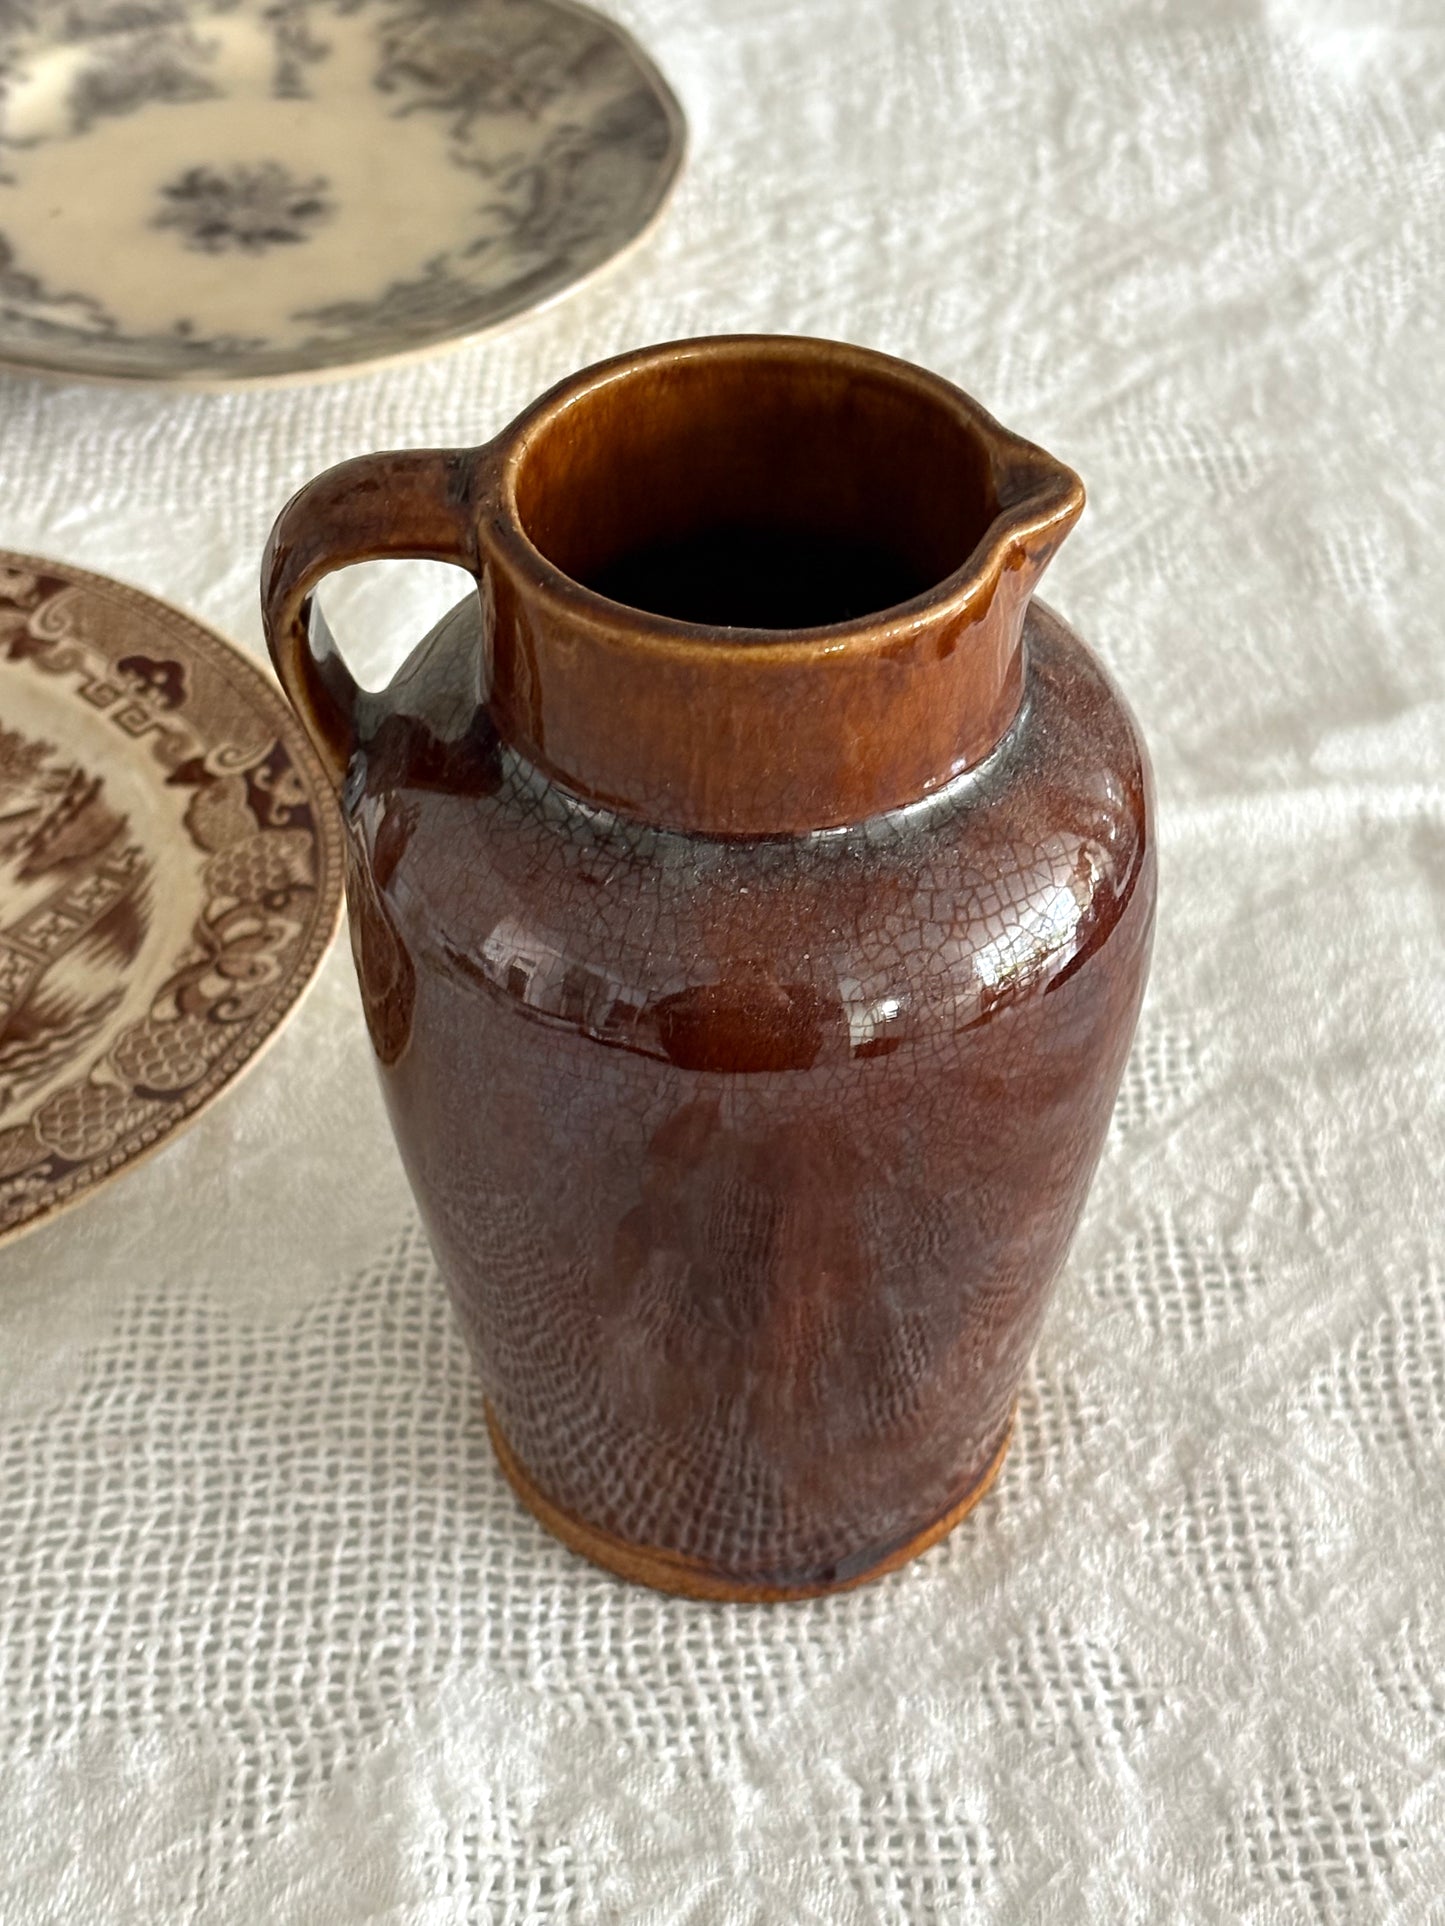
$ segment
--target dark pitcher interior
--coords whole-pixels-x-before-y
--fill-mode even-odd
[[[871,615],[925,593],[966,564],[997,514],[987,460],[969,423],[941,399],[898,381],[747,351],[727,360],[702,359],[628,371],[579,396],[529,437],[516,472],[516,505],[523,531],[548,560],[584,586],[632,607],[693,624],[780,630],[827,625]]]

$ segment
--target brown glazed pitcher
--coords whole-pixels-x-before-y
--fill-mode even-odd
[[[567,1544],[626,1576],[699,1598],[781,1599],[846,1587],[892,1568],[938,1539],[981,1494],[1001,1463],[1022,1374],[1102,1145],[1146,978],[1156,888],[1147,758],[1127,708],[1089,651],[1031,592],[1085,499],[1077,477],[941,379],[874,352],[795,337],[716,337],[632,352],[564,381],[484,449],[376,454],[343,464],[305,487],[278,519],[264,566],[266,631],[279,676],[334,777],[348,833],[350,926],[366,1014],[398,1145],[482,1374],[496,1452],[522,1499]],[[379,695],[357,689],[310,599],[327,571],[370,557],[461,562],[478,584]]]

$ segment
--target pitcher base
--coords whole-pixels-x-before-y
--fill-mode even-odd
[[[984,1472],[969,1490],[924,1529],[859,1570],[799,1583],[776,1583],[725,1574],[689,1557],[657,1547],[633,1544],[573,1516],[550,1500],[536,1485],[511,1448],[488,1401],[485,1408],[491,1442],[502,1471],[518,1497],[548,1531],[570,1549],[612,1573],[659,1591],[700,1600],[741,1603],[786,1602],[854,1589],[883,1576],[923,1553],[944,1538],[986,1494],[999,1472],[1012,1439],[1016,1412],[1012,1412],[997,1450]]]

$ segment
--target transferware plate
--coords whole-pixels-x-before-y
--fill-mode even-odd
[[[340,827],[326,778],[292,713],[263,671],[218,636],[141,592],[60,564],[0,551],[0,1241],[41,1223],[166,1142],[249,1065],[294,1009],[334,934],[342,899]]]
[[[681,110],[657,71],[621,29],[568,0],[17,0],[0,8],[0,362],[81,377],[207,384],[294,379],[415,354],[483,331],[554,296],[628,246],[657,214],[678,169],[683,142]]]

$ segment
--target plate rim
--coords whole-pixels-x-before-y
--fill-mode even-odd
[[[53,386],[78,385],[140,391],[207,394],[278,391],[333,384],[449,355],[495,336],[530,316],[546,312],[615,270],[652,237],[669,208],[681,180],[690,145],[690,125],[678,95],[649,52],[626,24],[582,0],[545,0],[552,8],[592,21],[611,34],[631,56],[663,108],[668,128],[668,148],[659,165],[657,195],[645,218],[623,243],[589,268],[536,299],[523,299],[516,307],[474,327],[439,335],[427,343],[317,367],[258,373],[206,374],[93,371],[0,351],[0,375],[31,378]]]
[[[244,676],[277,702],[295,736],[287,738],[287,751],[296,750],[325,805],[317,814],[317,846],[330,863],[318,886],[319,910],[316,923],[276,1019],[244,1057],[195,1104],[149,1140],[107,1166],[91,1180],[0,1231],[0,1252],[49,1225],[169,1147],[219,1101],[234,1091],[289,1026],[314,985],[336,941],[345,912],[345,838],[334,789],[306,733],[267,666],[238,643],[179,604],[124,580],[59,559],[0,547],[0,566],[65,573],[68,586],[94,586],[102,591],[169,614],[213,645],[223,665],[240,667]]]

